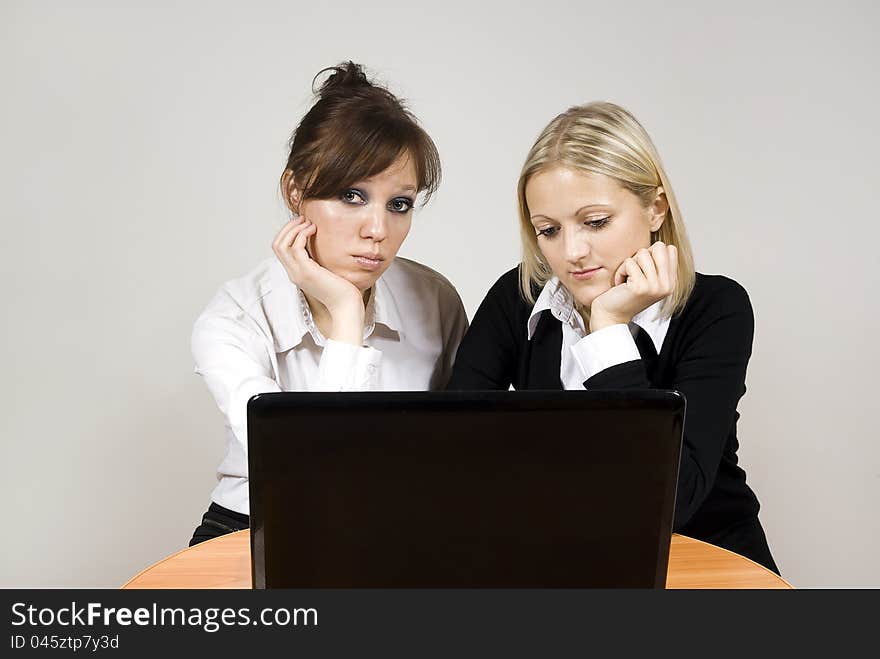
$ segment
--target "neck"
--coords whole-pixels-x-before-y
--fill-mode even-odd
[[[574,304],[576,310],[583,320],[584,326],[588,334],[590,331],[590,308],[582,306],[576,300]]]

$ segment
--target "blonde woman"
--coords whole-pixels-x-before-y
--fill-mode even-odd
[[[680,390],[688,400],[674,523],[675,531],[730,549],[778,572],[758,517],[759,503],[737,461],[737,403],[745,391],[744,382],[753,339],[753,313],[746,290],[728,277],[695,273],[689,241],[673,191],[652,141],[638,121],[627,110],[607,102],[573,107],[550,122],[529,152],[517,185],[523,254],[522,264],[502,276],[487,294],[459,348],[449,388],[462,389],[581,389],[664,388]]]

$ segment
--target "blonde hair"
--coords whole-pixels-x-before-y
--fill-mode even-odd
[[[652,242],[659,240],[677,247],[678,257],[677,286],[662,307],[662,315],[671,316],[682,309],[694,286],[695,276],[692,251],[676,199],[655,147],[644,128],[627,110],[610,102],[595,102],[571,108],[554,118],[543,130],[528,154],[518,181],[518,200],[523,257],[520,272],[521,295],[532,304],[536,303],[533,285],[540,289],[554,276],[539,248],[525,194],[526,185],[532,176],[555,165],[559,165],[576,170],[609,176],[638,197],[646,207],[654,201],[658,187],[662,187],[668,202],[666,216],[658,231],[651,233]]]

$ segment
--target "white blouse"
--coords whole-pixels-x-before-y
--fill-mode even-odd
[[[227,452],[217,472],[219,482],[212,495],[213,502],[239,513],[249,514],[246,405],[249,399],[260,392],[299,391],[442,390],[450,376],[455,353],[469,323],[458,292],[442,275],[414,261],[397,257],[376,283],[366,310],[363,348],[323,338],[316,326],[301,291],[291,281],[274,255],[243,277],[224,284],[194,324],[192,346],[196,373],[202,376],[225,419]]]

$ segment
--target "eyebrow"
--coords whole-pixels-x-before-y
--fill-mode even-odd
[[[417,193],[417,187],[413,185],[407,185],[399,188],[399,193]],[[348,187],[359,190],[366,191],[365,189],[370,184],[364,185],[365,181],[361,181]]]
[[[589,204],[582,207],[575,211],[574,215],[578,215],[583,211],[588,209],[597,208],[609,208],[611,204]],[[542,214],[538,214],[530,216],[530,221],[542,217],[549,220],[554,221],[558,221],[553,218]]]

